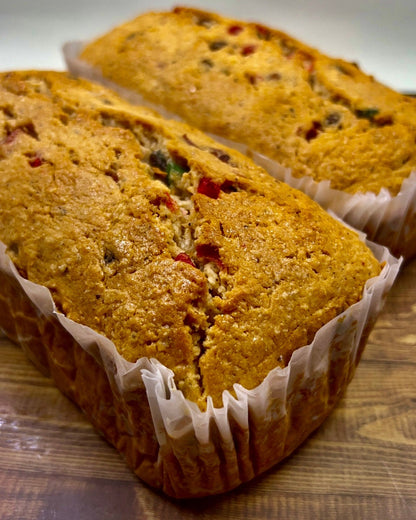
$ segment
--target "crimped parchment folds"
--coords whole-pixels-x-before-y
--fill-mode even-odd
[[[368,336],[382,306],[383,301],[399,270],[401,261],[392,256],[385,247],[368,243],[378,260],[385,264],[381,274],[367,282],[362,299],[319,330],[312,343],[295,351],[287,367],[273,369],[259,386],[251,390],[235,385],[235,397],[225,391],[222,408],[214,408],[209,398],[206,412],[202,411],[175,387],[173,373],[156,360],[143,358],[134,363],[128,362],[118,354],[113,343],[85,326],[75,323],[56,311],[49,290],[21,277],[7,255],[5,245],[0,242],[0,327],[8,337],[17,342],[41,371],[51,375],[59,389],[78,404],[93,424],[123,455],[136,474],[147,483],[176,498],[197,497],[225,492],[263,472],[291,453],[326,417],[342,395],[353,375]]]
[[[216,140],[249,156],[273,176],[302,191],[315,200],[324,208],[333,212],[340,218],[355,228],[365,232],[369,240],[385,246],[397,257],[402,256],[406,258],[410,258],[416,255],[416,171],[412,172],[408,178],[404,180],[400,191],[396,196],[392,196],[387,190],[383,189],[377,194],[368,192],[364,193],[352,194],[331,188],[329,181],[316,182],[310,177],[295,178],[289,170],[273,160],[251,149],[246,145],[233,142],[219,136],[212,136]],[[149,102],[137,93],[124,88],[103,77],[101,73],[89,64],[81,60],[79,56],[86,42],[74,41],[65,43],[63,50],[64,55],[69,71],[74,74],[103,84],[119,93],[123,97],[132,103],[144,105],[154,109],[166,117],[178,119],[178,116],[167,111],[162,107]]]

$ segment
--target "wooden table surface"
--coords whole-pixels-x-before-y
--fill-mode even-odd
[[[20,349],[5,339],[0,339],[0,519],[5,520],[53,520],[213,519],[230,520],[245,519],[314,520],[321,519],[416,520],[416,260],[404,266],[372,334],[357,372],[345,396],[329,419],[285,462],[254,481],[224,496],[183,502],[171,500],[156,493],[140,482],[126,467],[116,451],[97,435],[78,409],[55,389],[49,379],[42,376],[26,359]]]

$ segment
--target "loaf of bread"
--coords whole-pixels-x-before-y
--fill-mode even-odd
[[[379,280],[385,259],[377,259],[354,231],[344,226],[302,193],[274,179],[247,158],[181,123],[165,120],[148,109],[131,106],[104,87],[60,73],[31,71],[0,74],[0,239],[14,268],[3,258],[0,273],[0,328],[23,346],[38,365],[52,373],[59,387],[79,404],[108,439],[122,451],[139,476],[175,496],[195,496],[223,491],[235,486],[235,479],[212,483],[195,480],[192,450],[185,441],[182,455],[161,457],[169,444],[154,423],[159,418],[148,390],[133,390],[143,376],[130,367],[148,367],[152,358],[173,374],[163,399],[176,392],[184,397],[171,423],[186,425],[189,418],[182,403],[189,402],[194,414],[207,414],[238,397],[238,388],[257,389],[273,370],[287,371],[295,352],[310,343],[321,329],[332,321],[337,325],[333,348],[338,384],[325,368],[326,390],[314,389],[306,401],[316,417],[300,430],[278,458],[287,455],[327,414],[349,380],[386,288],[385,284],[364,314],[362,325],[337,317],[360,304],[370,279]],[[266,442],[262,449],[267,455],[265,464],[252,463],[252,471],[238,477],[246,480],[277,461],[269,453],[276,447]],[[332,348],[321,339],[319,367]],[[347,346],[346,360],[341,353],[343,337]],[[244,448],[234,456],[251,457]],[[191,464],[190,474],[176,469]],[[292,400],[299,381],[293,380]],[[80,348],[86,336],[89,347]]]
[[[179,7],[170,12],[146,13],[118,27],[84,47],[78,57],[100,72],[102,76],[126,89],[140,93],[147,100],[163,107],[201,129],[244,145],[289,169],[294,180],[307,177],[318,183],[328,181],[332,190],[348,194],[371,192],[373,196],[384,192],[393,198],[401,192],[404,182],[416,168],[416,100],[393,91],[362,72],[357,65],[329,57],[281,32],[258,24],[238,21],[195,9]],[[392,247],[392,239],[383,237],[383,229],[377,234],[373,217],[371,222],[364,222],[362,227],[372,238]],[[401,236],[393,246],[395,253],[416,254],[416,245],[406,249],[407,242]],[[403,226],[414,228],[414,206],[409,215],[403,215]],[[397,215],[390,210],[385,217],[398,233]],[[360,227],[360,221],[340,209],[340,216],[351,220],[353,225]],[[319,200],[322,205],[330,205],[336,195],[331,191],[330,202]]]

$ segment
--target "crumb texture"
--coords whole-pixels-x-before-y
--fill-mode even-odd
[[[195,9],[178,7],[170,12],[146,13],[90,43],[82,52],[81,58],[100,70],[105,77],[126,88],[140,93],[150,101],[161,105],[202,129],[244,144],[292,169],[294,176],[311,176],[317,181],[330,180],[332,187],[351,193],[371,191],[377,193],[384,187],[394,195],[398,193],[403,181],[416,166],[416,100],[393,91],[360,70],[357,64],[331,58],[283,33],[262,25],[233,20]]]
[[[285,367],[295,349],[308,343],[321,326],[361,298],[365,282],[381,271],[377,261],[355,233],[339,224],[302,193],[276,181],[242,155],[219,144],[185,124],[164,120],[149,110],[127,104],[106,88],[56,72],[28,72],[0,74],[0,239],[8,246],[8,253],[23,276],[49,288],[58,309],[68,317],[109,337],[125,359],[133,362],[144,356],[156,358],[174,371],[177,386],[203,409],[208,394],[219,407],[223,390],[231,390],[236,382],[253,389],[276,366]]]

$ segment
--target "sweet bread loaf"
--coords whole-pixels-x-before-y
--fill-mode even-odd
[[[412,255],[415,241],[401,236],[394,244],[390,231],[374,229],[376,220],[386,220],[399,236],[401,226],[412,229],[415,216],[414,203],[408,214],[397,216],[397,210],[384,210],[382,217],[370,216],[375,206],[370,199],[367,222],[353,215],[350,203],[335,205],[336,191],[345,194],[369,193],[373,196],[396,197],[416,166],[416,100],[393,91],[359,69],[357,65],[329,57],[281,32],[259,24],[239,21],[191,8],[178,7],[170,12],[146,13],[112,30],[103,36],[85,45],[79,55],[79,59],[95,68],[103,77],[130,91],[137,92],[147,100],[161,106],[199,128],[243,145],[290,170],[295,182],[306,177],[317,183],[327,182],[334,191],[318,200],[324,207],[328,206],[357,227],[364,229],[375,240],[384,243],[400,254]],[[78,71],[73,61],[68,60],[71,69]]]
[[[246,160],[184,126],[163,121],[156,116],[122,104],[104,90],[53,73],[44,75],[2,75],[1,82],[3,105],[0,213],[1,237],[18,269],[29,279],[51,289],[56,306],[67,316],[105,335],[115,343],[124,359],[135,362],[139,357],[155,357],[176,373],[177,383],[187,397],[198,402],[210,395],[221,406],[221,394],[238,382],[249,389],[259,384],[273,367],[286,365],[294,349],[310,342],[317,329],[358,300],[368,279],[379,274],[379,263],[358,238],[302,194],[274,180]]]
[[[344,226],[302,193],[274,179],[247,158],[182,123],[165,120],[148,109],[131,106],[104,87],[60,73],[31,71],[0,74],[0,240],[4,243],[0,265],[0,328],[21,344],[39,366],[53,375],[59,387],[84,409],[92,421],[125,456],[139,477],[175,496],[197,496],[225,491],[257,474],[285,456],[326,417],[347,384],[395,270],[386,271],[390,256],[375,256],[354,231]],[[261,413],[258,404],[245,417],[254,412],[251,435],[241,426],[241,393],[257,389],[274,372],[290,379],[286,397],[292,403],[305,396],[293,411],[291,421],[307,406],[301,429],[283,436],[281,450],[276,450],[273,421],[280,420],[288,427],[282,409]],[[306,371],[300,363],[289,378],[295,352],[314,342],[318,334],[320,339]],[[227,406],[232,409],[218,423],[229,421],[213,439],[211,415]],[[189,428],[194,416],[209,428],[189,446]],[[176,428],[170,437],[159,423],[171,414],[167,429]],[[175,399],[180,401],[163,414],[160,407]],[[284,404],[275,388],[268,396]],[[329,339],[321,334],[331,322]],[[155,372],[162,374],[150,391]],[[233,420],[233,409],[240,409],[238,421]]]

